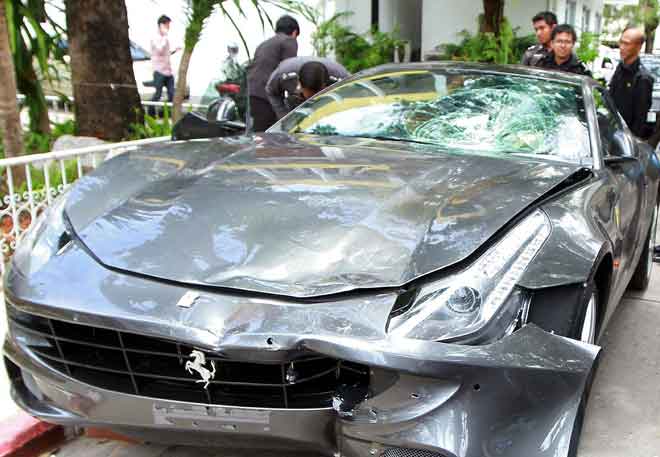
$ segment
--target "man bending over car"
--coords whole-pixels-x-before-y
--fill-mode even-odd
[[[287,59],[281,62],[271,75],[266,86],[266,93],[276,115],[279,120],[304,101],[330,85],[349,76],[348,71],[340,64],[330,59],[300,56]]]

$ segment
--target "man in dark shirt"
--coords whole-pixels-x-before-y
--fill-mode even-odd
[[[532,18],[533,27],[538,41],[538,43],[528,48],[525,52],[522,58],[521,65],[536,66],[538,62],[549,55],[552,51],[551,43],[552,39],[552,32],[557,24],[557,18],[555,14],[549,11],[545,11],[539,13]]]
[[[295,57],[298,49],[297,38],[300,32],[298,22],[290,16],[284,15],[276,22],[276,35],[260,44],[256,49],[253,61],[250,65],[247,76],[250,111],[253,119],[253,131],[262,132],[275,123],[277,119],[266,94],[266,85],[269,78],[280,62],[288,58]]]
[[[564,71],[581,75],[592,76],[588,68],[574,55],[573,50],[577,37],[576,33],[572,26],[567,24],[563,24],[555,27],[552,33],[552,52],[538,63],[537,66],[547,69]]]
[[[269,78],[266,88],[267,95],[278,119],[280,119],[305,100],[325,88],[325,87],[349,76],[348,71],[340,64],[330,59],[318,57],[299,56],[282,61]]]
[[[621,61],[610,82],[609,91],[618,110],[633,133],[640,138],[647,138],[652,133],[647,126],[647,117],[652,104],[653,78],[641,63],[639,57],[645,38],[642,29],[630,27],[623,32],[619,42]]]

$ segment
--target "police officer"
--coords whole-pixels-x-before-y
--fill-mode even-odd
[[[312,96],[329,85],[350,75],[343,66],[332,60],[324,58],[300,56],[287,59],[281,62],[271,75],[266,85],[266,93],[276,115],[279,120],[304,100]]]
[[[653,78],[641,63],[639,56],[645,40],[644,31],[635,27],[629,27],[624,30],[619,42],[621,60],[610,82],[609,91],[618,110],[633,133],[640,138],[647,138],[652,133],[647,126],[647,117],[652,104]]]
[[[550,54],[552,50],[551,45],[552,32],[557,24],[557,18],[555,14],[549,11],[545,11],[539,13],[532,18],[533,27],[538,41],[538,43],[528,48],[524,54],[521,62],[523,65],[536,66],[538,62]]]
[[[573,52],[574,45],[577,40],[577,35],[573,27],[567,24],[557,25],[553,30],[551,43],[552,47],[552,52],[541,60],[540,60],[536,66],[551,70],[558,70],[577,74],[581,75],[592,76],[590,71],[583,62],[581,62]]]

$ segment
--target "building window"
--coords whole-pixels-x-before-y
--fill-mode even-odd
[[[585,7],[583,7],[582,16],[582,32],[586,32],[590,31],[590,26],[591,12],[589,8]]]
[[[575,25],[576,13],[576,1],[570,1],[570,0],[566,2],[565,21],[567,23],[573,25]]]
[[[595,17],[595,26],[594,31],[596,34],[600,34],[601,33],[602,21],[602,17],[600,14],[596,14]]]
[[[379,0],[372,0],[371,3],[371,22],[372,28],[378,29],[379,27]]]

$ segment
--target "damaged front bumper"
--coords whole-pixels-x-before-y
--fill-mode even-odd
[[[111,391],[88,385],[52,369],[16,338],[17,330],[13,328],[3,347],[15,401],[29,413],[50,422],[66,424],[107,426],[124,433],[150,441],[184,444],[279,451],[285,456],[295,452],[345,456],[402,455],[393,451],[423,449],[430,456],[457,457],[497,456],[574,456],[580,426],[580,415],[600,348],[550,334],[530,325],[489,346],[466,346],[409,340],[359,340],[348,337],[292,336],[288,341],[295,346],[281,345],[287,338],[279,338],[279,350],[295,349],[367,365],[370,369],[370,395],[348,390],[335,395],[332,408],[304,409],[247,408],[163,400]],[[226,349],[231,354],[253,354],[256,339],[249,335],[237,335]]]
[[[153,281],[104,269],[74,245],[65,255],[56,257],[36,275],[25,277],[11,267],[4,277],[10,329],[4,345],[4,357],[16,402],[29,413],[54,423],[104,426],[147,441],[244,449],[249,456],[257,449],[288,456],[298,452],[316,455],[340,455],[346,457],[420,455],[427,457],[504,457],[569,456],[575,453],[581,414],[600,348],[561,337],[528,325],[490,345],[470,346],[390,337],[386,331],[388,315],[398,296],[394,293],[352,296],[325,302],[299,303],[271,298],[200,291],[193,304],[176,306],[189,289],[179,285]],[[369,389],[358,386],[331,390],[324,407],[239,407],[220,402],[182,401],[103,388],[58,369],[35,352],[40,342],[24,334],[11,315],[21,312],[66,323],[183,344],[229,360],[262,365],[285,363],[307,354],[365,366]],[[181,364],[165,372],[172,376],[188,376]],[[71,287],[69,273],[74,268],[81,287]],[[191,391],[204,392],[203,386],[188,378]],[[422,450],[415,454],[401,454],[401,450]]]

